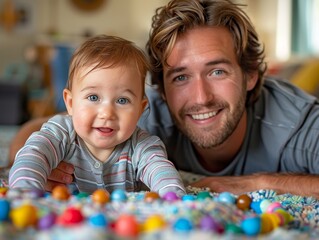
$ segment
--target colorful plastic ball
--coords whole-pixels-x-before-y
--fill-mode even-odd
[[[272,218],[269,215],[271,214],[267,213],[263,213],[260,215],[261,221],[261,231],[259,231],[263,234],[265,234],[271,232],[274,228],[276,226],[274,226]]]
[[[250,207],[252,200],[247,194],[243,194],[239,196],[238,197],[236,201],[236,204],[237,208],[242,210],[245,211],[250,209]]]
[[[227,223],[225,228],[225,232],[228,233],[237,235],[238,234],[242,234],[243,232],[241,227],[233,223]]]
[[[4,199],[1,199],[0,197],[0,221],[5,221],[9,219],[9,215],[11,207],[10,206],[10,202],[8,200]]]
[[[222,224],[217,221],[212,217],[209,215],[204,215],[200,220],[199,226],[201,230],[208,231],[212,231],[216,233],[220,234],[224,232],[224,228]]]
[[[84,219],[84,218],[80,209],[76,208],[71,206],[72,207],[68,207],[58,218],[57,222],[61,225],[66,226],[75,225],[81,223]]]
[[[186,202],[187,201],[195,201],[196,200],[196,196],[194,195],[186,194],[182,196],[182,201]]]
[[[90,225],[95,227],[99,227],[103,228],[107,226],[108,224],[106,217],[101,213],[97,213],[99,214],[95,214],[91,216],[90,216],[88,220]]]
[[[254,213],[261,214],[262,213],[260,207],[260,202],[262,201],[258,200],[260,201],[252,201],[250,205],[250,208],[256,212]]]
[[[208,191],[202,191],[198,192],[197,196],[197,200],[201,201],[206,199],[210,199],[212,198],[210,192]]]
[[[259,216],[253,216],[251,217],[247,217],[247,218],[242,220],[241,225],[241,227],[244,233],[248,236],[256,236],[260,233],[261,229],[261,220]]]
[[[183,218],[178,218],[173,225],[173,230],[177,232],[190,232],[193,228],[193,224],[189,219],[185,218],[181,217]]]
[[[269,213],[267,212],[263,214],[265,215],[263,216],[267,216],[271,222],[274,229],[275,228],[276,228],[280,226],[284,223],[284,219],[282,215],[281,217],[280,214]]]
[[[165,193],[162,197],[165,201],[170,202],[174,202],[180,199],[175,192],[169,192]]]
[[[272,212],[273,212],[277,209],[282,208],[282,207],[281,203],[277,202],[274,202],[272,203],[268,206],[266,211],[271,213]]]
[[[149,232],[156,231],[162,229],[166,226],[166,222],[165,221],[161,215],[153,215],[149,217],[145,220],[143,227],[144,225],[144,231]]]
[[[281,208],[277,208],[279,209],[275,209],[275,213],[277,213],[283,216],[284,221],[284,225],[287,224],[293,220],[293,217],[285,210]]]
[[[12,210],[11,209],[10,215],[13,225],[19,229],[23,229],[31,226],[35,226],[37,222],[38,218],[37,217],[37,208],[32,205],[28,204],[24,204]]]
[[[139,225],[134,215],[128,215],[124,214],[124,215],[119,216],[114,225],[114,231],[118,236],[125,237],[135,237],[138,235],[139,231]]]
[[[85,192],[79,192],[76,196],[77,199],[84,199],[90,196],[89,195],[89,194]]]
[[[60,185],[55,187],[54,188],[52,191],[52,197],[57,200],[65,201],[69,199],[70,195],[71,195],[68,188],[64,185]]]
[[[149,192],[146,192],[144,196],[144,201],[150,203],[160,199],[160,197],[158,193],[156,192],[152,192],[153,191]]]
[[[43,230],[49,229],[53,226],[55,225],[57,219],[57,215],[53,212],[49,212],[49,213],[43,216],[39,219],[37,224],[38,228],[38,229]]]
[[[104,204],[108,202],[109,202],[110,198],[110,195],[108,191],[104,189],[98,189],[94,191],[91,197],[93,202],[96,203],[100,204]]]
[[[127,200],[127,196],[125,191],[121,189],[118,189],[114,190],[111,194],[111,200],[115,202],[123,202]]]
[[[267,211],[268,207],[272,204],[271,200],[267,199],[264,199],[260,201],[260,211],[263,213]]]
[[[232,194],[228,192],[224,192],[220,193],[218,197],[218,201],[221,202],[229,204],[235,204],[236,200],[236,199],[233,194]]]
[[[0,196],[3,196],[3,198],[6,194],[8,190],[8,188],[4,187],[0,187]]]

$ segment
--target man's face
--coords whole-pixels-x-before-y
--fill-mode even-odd
[[[234,46],[231,34],[227,29],[220,27],[201,27],[189,31],[179,37],[176,42],[167,60],[168,66],[164,66],[164,91],[166,100],[172,116],[180,130],[196,145],[202,148],[210,148],[218,146],[224,143],[232,134],[237,127],[243,127],[238,125],[244,113],[247,90],[251,90],[255,85],[255,80],[252,76],[251,80],[246,74],[246,79],[238,64],[234,50]]]

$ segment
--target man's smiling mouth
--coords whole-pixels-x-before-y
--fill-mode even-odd
[[[192,114],[191,117],[195,120],[205,120],[210,118],[214,116],[216,116],[216,115],[218,111],[214,111],[212,112],[197,114]]]

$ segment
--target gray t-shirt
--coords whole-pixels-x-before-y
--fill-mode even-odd
[[[156,90],[148,87],[147,92],[150,104],[150,110],[146,110],[144,116],[140,119],[139,126],[160,137],[166,146],[169,158],[179,170],[210,176],[235,175],[242,175],[260,172],[288,172],[319,173],[319,105],[317,99],[297,88],[285,81],[267,78],[264,83],[259,99],[251,106],[247,107],[248,119],[248,126],[244,142],[238,154],[228,166],[220,172],[212,173],[204,169],[199,163],[195,152],[190,141],[180,132],[174,124],[170,116],[167,106]]]

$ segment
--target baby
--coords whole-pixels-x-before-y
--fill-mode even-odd
[[[74,165],[75,169],[74,175],[75,181],[80,191],[90,193],[99,188],[104,188],[110,192],[116,189],[122,189],[126,191],[139,191],[144,184],[152,191],[158,192],[161,196],[168,192],[174,192],[180,197],[186,192],[179,174],[172,163],[167,158],[165,147],[159,138],[151,135],[137,127],[138,120],[147,105],[147,99],[144,92],[145,80],[149,65],[144,53],[131,42],[118,37],[100,35],[86,41],[75,51],[70,64],[69,77],[67,85],[63,92],[63,96],[68,115],[56,115],[43,124],[41,130],[33,133],[17,154],[9,175],[9,188],[37,188],[44,189],[49,174],[62,160]]]

